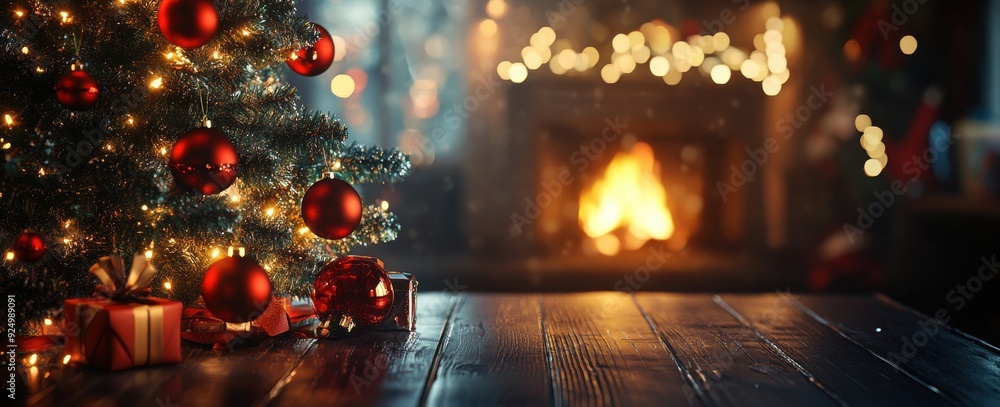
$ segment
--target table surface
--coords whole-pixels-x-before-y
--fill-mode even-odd
[[[378,405],[382,406],[589,405],[760,405],[1000,405],[1000,349],[880,296],[798,296],[785,293],[744,295],[597,292],[566,294],[470,294],[422,293],[418,299],[417,332],[379,332],[342,340],[274,338],[255,346],[223,350],[184,345],[182,364],[110,373],[62,363],[58,348],[39,355],[19,395],[27,405],[174,406],[302,406]]]

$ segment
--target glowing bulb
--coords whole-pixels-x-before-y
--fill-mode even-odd
[[[275,212],[275,209],[272,207],[266,209],[265,214],[270,217],[271,216],[273,216]]]
[[[714,83],[719,84],[725,84],[730,80],[731,76],[731,71],[727,65],[720,64],[713,67],[711,71],[711,77]]]
[[[130,116],[127,120],[128,124],[130,125],[134,125],[134,119],[131,117]]]
[[[301,227],[298,231],[300,235],[304,235],[309,232],[309,228],[307,227]]]
[[[499,76],[502,80],[509,80],[509,70],[512,64],[510,61],[501,61],[497,66],[497,72]]]
[[[240,197],[237,195],[232,195],[230,198],[231,202],[236,203],[240,201]]]
[[[63,23],[67,23],[71,21],[72,19],[69,14],[69,13],[65,11],[62,11],[59,13],[61,17],[61,20]]]
[[[36,364],[38,357],[37,359],[37,354],[33,354],[29,357],[29,361],[28,362],[30,366],[34,366]]]
[[[149,87],[153,89],[160,89],[163,83],[163,78],[161,77],[157,77],[153,79],[149,82]]]
[[[762,88],[764,93],[768,96],[774,96],[778,94],[781,89],[781,85],[780,81],[776,78],[770,75],[762,81]]]
[[[629,38],[626,34],[617,34],[612,41],[612,45],[615,52],[622,53],[627,52],[630,48],[631,42]]]
[[[212,254],[212,258],[216,258],[217,257],[220,255],[220,249],[218,248],[214,248]]]
[[[12,126],[13,124],[13,117],[9,114],[5,114],[4,116],[4,120],[5,122],[8,126]]]
[[[864,165],[864,170],[865,174],[869,177],[874,177],[878,176],[881,172],[883,168],[882,163],[878,160],[873,158],[869,158]]]
[[[7,149],[11,148],[11,143],[9,142],[7,142],[2,145],[2,148],[6,150]]]
[[[216,59],[221,59],[221,54],[217,50],[213,52],[213,58]]]
[[[142,205],[141,208],[143,211],[147,211],[149,209],[147,205]]]
[[[248,36],[250,35],[250,31],[246,29],[243,29],[241,32],[243,36]]]
[[[29,52],[29,50],[27,46],[23,46],[25,47],[22,47],[21,52],[24,54],[28,54]]]
[[[63,356],[62,362],[64,365],[69,363],[71,359],[71,356],[68,354]]]
[[[269,264],[266,264],[262,267],[266,270],[264,271],[271,271],[271,266]]]
[[[388,201],[382,201],[381,204],[381,208],[383,211],[387,211],[389,209],[389,205]]]
[[[14,260],[15,256],[15,255],[12,251],[8,251],[6,254],[6,260]]]
[[[153,256],[153,251],[151,250],[146,250],[144,254],[147,260],[151,259]]]
[[[913,54],[917,50],[918,43],[915,37],[911,35],[908,35],[901,38],[899,44],[900,49],[904,54],[909,55]]]
[[[871,119],[868,115],[864,114],[859,114],[861,115],[856,116],[855,123],[856,129],[860,132],[864,132],[866,128],[872,125]]]
[[[170,281],[166,281],[165,283],[164,281],[163,287],[167,290],[172,290],[172,284]]]
[[[51,326],[53,323],[51,319],[50,318],[46,318],[43,320],[43,324],[47,326]]]
[[[503,0],[490,0],[486,6],[486,10],[489,15],[494,18],[499,18],[504,16],[507,10],[507,3]]]
[[[339,170],[342,168],[342,164],[340,160],[335,160],[332,165],[332,168],[335,170]]]
[[[335,76],[331,81],[331,90],[333,94],[341,98],[348,98],[354,93],[356,85],[354,79],[350,76],[345,74],[341,74]]]
[[[72,240],[68,238],[64,238],[63,240],[64,244],[69,244],[73,241]]]
[[[166,147],[161,147],[160,152],[161,155],[167,155],[167,151]]]
[[[479,25],[479,31],[483,36],[487,37],[491,37],[495,35],[497,31],[497,25],[495,21],[488,18],[483,20]]]
[[[515,83],[522,83],[526,78],[528,73],[527,68],[524,64],[518,62],[511,65],[509,72],[510,80]]]
[[[15,14],[18,18],[23,17],[24,13],[24,12],[20,10],[16,10],[15,13]]]

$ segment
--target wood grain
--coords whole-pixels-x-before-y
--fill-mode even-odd
[[[852,296],[810,297],[794,297],[793,303],[831,331],[855,343],[869,353],[873,359],[896,365],[902,373],[914,376],[934,386],[947,396],[967,405],[1000,405],[1000,350],[979,340],[972,340],[950,327],[938,324],[930,317],[905,310],[872,296],[856,297]],[[961,310],[945,309],[944,316]]]
[[[376,332],[341,340],[320,340],[285,379],[271,390],[270,398],[261,403],[276,406],[300,406],[320,404],[327,406],[361,405],[368,406],[415,406],[419,404],[428,376],[431,372],[446,321],[455,308],[457,299],[452,295],[440,293],[422,293],[417,301],[417,332]]]
[[[840,336],[787,302],[788,295],[725,295],[717,298],[717,302],[787,356],[800,372],[842,404],[907,405],[954,405],[954,400],[938,392],[931,386],[896,370],[890,365],[876,358],[865,349]]]
[[[619,292],[572,294],[546,294],[541,297],[543,327],[553,388],[553,404],[577,406],[630,405],[687,405],[694,400],[686,395],[684,389],[685,383],[671,357],[658,336],[650,327],[630,296]]]
[[[715,302],[711,295],[690,295],[641,293],[636,295],[636,300],[675,356],[684,376],[688,379],[687,392],[697,394],[704,404],[723,406],[768,406],[783,405],[836,406],[836,402],[820,389],[813,385],[766,342],[755,335],[754,331],[741,323]]]
[[[538,296],[532,294],[484,295],[472,295],[463,300],[451,319],[435,380],[431,384],[426,405],[437,406],[483,406],[502,405],[533,406],[550,405],[551,389],[545,359]]]

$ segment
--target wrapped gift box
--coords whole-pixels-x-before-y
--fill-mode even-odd
[[[97,298],[67,299],[64,303],[64,310],[66,337],[66,351],[74,361],[109,370],[119,370],[132,367],[181,362],[180,337],[182,303],[153,297],[146,297],[140,302],[120,302]]]
[[[379,326],[378,330],[383,331],[411,331],[415,330],[416,324],[416,307],[415,303],[417,294],[417,280],[409,273],[390,271],[388,275],[392,284],[394,292],[394,303],[389,317]]]

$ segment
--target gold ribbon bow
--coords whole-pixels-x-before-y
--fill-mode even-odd
[[[122,257],[117,255],[103,257],[88,270],[100,280],[102,284],[97,287],[98,294],[115,301],[126,302],[141,302],[138,297],[149,295],[147,286],[155,275],[156,270],[144,255],[136,254],[133,259],[130,270],[127,277],[124,272],[124,266]]]

